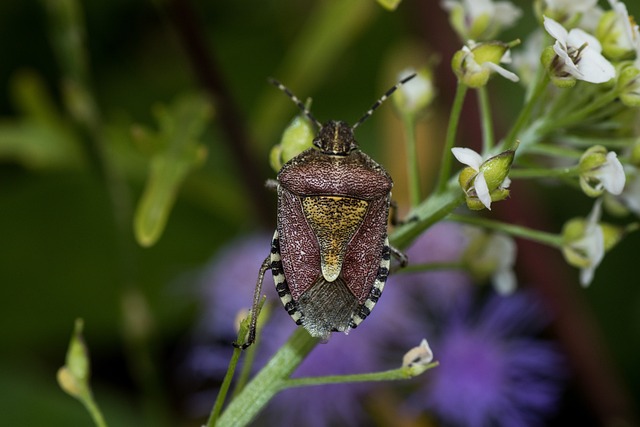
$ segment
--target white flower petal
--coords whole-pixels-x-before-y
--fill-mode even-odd
[[[420,345],[411,349],[403,356],[402,367],[410,367],[419,365],[423,366],[429,364],[433,359],[433,353],[426,339],[423,339],[420,344]]]
[[[595,272],[596,266],[589,266],[589,267],[581,269],[580,274],[580,282],[583,287],[587,287],[591,282],[593,278]]]
[[[603,83],[608,81],[615,77],[616,74],[615,69],[612,64],[599,53],[587,48],[581,53],[581,60],[578,64],[578,68],[583,75],[582,80],[593,83]]]
[[[583,286],[588,286],[591,282],[593,278],[595,270],[599,265],[604,257],[604,235],[601,226],[596,226],[591,232],[578,242],[574,243],[575,246],[583,250],[589,257],[590,265],[580,270],[580,281]]]
[[[628,208],[635,214],[640,217],[640,174],[636,173],[629,176],[633,177],[629,181],[625,183],[624,191],[620,196],[623,201]]]
[[[495,13],[495,9],[492,0],[464,0],[464,7],[468,17],[472,21],[480,17],[485,14],[491,16]]]
[[[451,11],[452,10],[460,5],[459,1],[455,0],[443,0],[440,4],[440,5],[443,9],[447,11]]]
[[[492,278],[493,287],[498,294],[503,295],[507,295],[511,294],[515,291],[516,287],[516,279],[515,274],[512,269],[505,269],[503,270],[499,270]]]
[[[502,76],[514,82],[518,82],[519,81],[519,77],[514,73],[505,69],[497,64],[490,62],[486,62],[482,65],[496,72]]]
[[[593,206],[592,210],[587,218],[587,224],[586,228],[591,231],[597,227],[601,217],[602,207],[601,209],[602,203],[602,199],[597,199]]]
[[[581,72],[575,64],[567,52],[566,49],[560,42],[556,41],[553,47],[554,51],[563,62],[565,67],[564,71],[568,72],[568,73],[577,78],[581,79],[583,76]]]
[[[567,46],[577,49],[581,48],[584,44],[588,44],[586,49],[596,50],[599,54],[602,50],[602,47],[599,41],[593,36],[581,29],[576,28],[569,31],[567,39]]]
[[[504,180],[500,185],[499,187],[503,189],[506,189],[510,187],[512,181],[511,180],[507,175]]]
[[[478,171],[483,161],[482,156],[473,150],[468,148],[459,147],[455,147],[451,149],[452,153],[456,158],[460,162],[471,167],[475,170]]]
[[[510,26],[513,24],[521,17],[522,13],[521,9],[517,7],[511,3],[506,1],[499,1],[494,3],[495,7],[494,14],[494,18],[498,24],[504,27]]]
[[[491,198],[486,180],[484,176],[484,172],[480,171],[476,176],[474,183],[474,187],[478,198],[481,202],[487,209],[491,210],[490,206],[491,204]]]
[[[568,33],[566,29],[560,24],[554,20],[545,16],[544,17],[544,26],[547,32],[555,39],[565,45],[568,37]]]
[[[605,164],[600,170],[597,176],[604,187],[609,193],[616,195],[620,195],[624,188],[626,180],[624,169],[615,152],[611,151],[606,155],[607,161]]]

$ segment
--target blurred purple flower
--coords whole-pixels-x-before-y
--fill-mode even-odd
[[[474,310],[471,295],[461,300],[442,326],[440,337],[430,338],[436,359],[440,361],[440,366],[430,374],[420,391],[410,399],[412,404],[433,413],[447,425],[471,427],[494,426],[529,427],[543,424],[544,419],[555,412],[566,375],[563,357],[551,342],[533,338],[532,334],[539,332],[547,319],[534,295],[521,291],[509,296],[492,295],[478,311]]]
[[[472,311],[473,288],[468,275],[460,271],[442,271],[391,275],[382,297],[370,317],[347,336],[340,333],[333,334],[328,343],[317,346],[295,372],[293,377],[361,373],[397,368],[401,363],[402,355],[426,336],[441,365],[420,379],[424,384],[411,398],[412,407],[431,411],[453,424],[474,426],[494,422],[498,425],[530,425],[541,416],[551,411],[558,395],[559,357],[550,344],[528,337],[544,325],[532,321],[543,317],[531,296],[517,294],[507,298],[494,296],[475,318]],[[222,248],[199,278],[197,295],[203,306],[203,313],[195,330],[191,345],[179,375],[186,388],[201,390],[191,395],[190,411],[193,416],[205,416],[211,408],[232,352],[231,342],[237,338],[234,323],[238,311],[249,308],[260,264],[268,253],[271,237],[265,234],[243,238]],[[275,396],[255,425],[356,426],[371,424],[363,405],[369,395],[387,384],[339,384],[286,390]],[[410,264],[458,261],[467,241],[458,224],[438,223],[419,238],[409,250]],[[297,327],[281,305],[275,292],[271,274],[267,273],[263,288],[268,303],[273,304],[272,316],[262,330],[254,368],[259,370]],[[436,331],[442,331],[441,338],[437,340]]]
[[[199,279],[198,294],[202,296],[203,314],[196,328],[192,346],[179,375],[183,381],[205,390],[191,399],[190,412],[195,415],[205,415],[213,403],[217,391],[206,387],[205,380],[210,384],[220,380],[226,371],[232,351],[231,343],[236,337],[234,322],[238,312],[250,306],[259,267],[269,250],[270,236],[260,235],[245,238],[232,243],[219,252]],[[417,331],[418,327],[409,316],[404,316],[402,289],[387,287],[372,315],[348,336],[335,332],[327,343],[317,346],[296,371],[293,377],[362,373],[394,368],[401,364],[400,355],[418,341],[417,337],[410,341],[399,335],[397,331]],[[370,384],[339,384],[287,390],[277,395],[260,418],[268,425],[303,425],[312,427],[330,425],[357,426],[363,424],[365,414],[362,408],[362,398],[374,388]],[[263,366],[274,352],[281,347],[296,326],[283,308],[275,291],[271,273],[266,274],[262,292],[267,294],[267,302],[274,305],[270,319],[262,330],[255,365],[256,370]],[[385,350],[399,346],[400,350],[390,353]]]
[[[401,288],[400,292],[411,294],[413,298],[417,298],[434,314],[447,312],[456,302],[460,293],[466,291],[471,283],[470,277],[465,271],[458,269],[405,273],[401,271],[389,278],[389,287]],[[447,222],[439,222],[426,231],[415,240],[407,251],[410,266],[437,263],[454,263],[460,261],[469,239],[461,226],[455,223]]]

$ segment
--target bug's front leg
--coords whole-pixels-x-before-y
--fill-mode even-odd
[[[397,267],[394,271],[400,268],[406,267],[408,263],[408,258],[406,254],[398,249],[390,245],[389,244],[389,249],[392,255],[399,261],[399,265],[395,267]]]
[[[389,200],[389,212],[390,222],[394,227],[401,226],[405,224],[413,222],[418,220],[418,216],[414,215],[408,218],[402,219],[398,219],[398,203],[394,200]]]
[[[269,255],[264,260],[260,268],[256,285],[254,292],[252,308],[251,309],[251,317],[249,330],[247,339],[244,343],[234,342],[232,343],[235,348],[245,349],[252,345],[255,341],[256,335],[257,322],[260,312],[260,307],[261,291],[266,271],[271,267],[271,256]]]

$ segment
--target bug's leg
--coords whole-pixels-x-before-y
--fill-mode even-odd
[[[265,273],[271,267],[271,257],[269,254],[265,259],[261,265],[254,293],[251,314],[250,326],[247,340],[243,343],[233,342],[233,346],[242,349],[246,349],[254,343],[256,335],[257,322],[260,310],[259,311],[261,296],[261,291]]]
[[[390,200],[390,210],[389,208],[390,216],[390,222],[394,227],[403,225],[407,223],[413,222],[418,220],[418,217],[414,215],[408,218],[400,220],[398,217],[398,206],[396,200]]]
[[[398,249],[390,245],[389,244],[389,249],[391,253],[399,262],[399,268],[405,267],[408,263],[408,259],[407,255]]]

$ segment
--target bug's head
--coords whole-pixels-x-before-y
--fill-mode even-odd
[[[320,129],[317,135],[313,140],[313,144],[320,149],[323,153],[333,155],[347,155],[353,150],[358,148],[357,142],[355,141],[353,133],[353,128],[343,121],[334,121],[332,120],[325,123]]]

